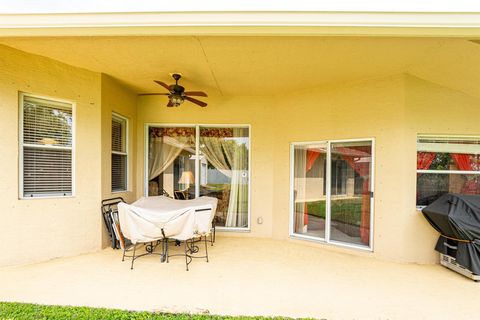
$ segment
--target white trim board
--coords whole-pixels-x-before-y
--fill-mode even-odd
[[[186,7],[190,12],[215,11],[226,11],[230,12],[241,11],[259,12],[264,11],[279,11],[283,12],[300,11],[345,11],[368,12],[474,12],[480,10],[480,5],[478,1],[468,0],[447,1],[427,0],[420,1],[410,0],[399,1],[357,0],[317,1],[305,0],[298,0],[294,2],[269,0],[260,1],[252,0],[235,1],[205,0],[200,2],[196,0],[183,0],[180,7],[177,2],[165,1],[133,0],[104,0],[99,2],[95,0],[71,1],[41,0],[3,0],[0,4],[0,12],[9,13],[84,13],[101,12],[105,13],[112,12],[184,12]]]
[[[457,36],[480,37],[480,12],[458,12],[454,13],[438,12],[355,12],[299,11],[295,12],[269,11],[237,12],[205,11],[203,12],[143,12],[121,13],[76,13],[0,14],[0,36],[88,35],[188,35],[251,34],[306,35],[310,34],[377,35]],[[328,27],[313,29],[310,27]]]

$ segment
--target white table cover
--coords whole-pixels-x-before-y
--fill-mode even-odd
[[[119,203],[118,207],[119,213],[120,226],[122,233],[134,243],[155,241],[163,238],[162,229],[167,237],[187,238],[195,233],[202,234],[209,232],[211,228],[212,221],[216,211],[217,199],[210,197],[201,197],[190,200],[176,200],[162,196],[157,196],[153,197],[143,197],[131,204]]]

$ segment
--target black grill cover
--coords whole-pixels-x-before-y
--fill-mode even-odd
[[[428,222],[441,234],[450,237],[462,240],[467,240],[471,242],[454,241],[441,236],[440,237],[435,248],[438,252],[452,256],[461,265],[480,276],[480,196],[474,195],[448,194],[442,196],[434,202],[422,210],[423,213]]]

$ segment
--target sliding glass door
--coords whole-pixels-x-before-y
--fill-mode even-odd
[[[343,194],[333,194],[333,184],[330,200],[330,240],[345,243],[370,247],[370,227],[371,211],[372,185],[372,141],[356,141],[354,142],[331,142],[331,150],[332,178],[335,171],[334,163],[341,162],[345,164],[345,170],[343,170],[340,179],[346,184],[346,192]]]
[[[326,198],[325,184],[327,151],[327,143],[314,143],[316,144],[299,145],[294,147],[293,186],[294,209],[293,226],[295,234],[307,235],[318,238],[325,238]]]
[[[249,177],[250,131],[248,126],[203,126],[199,125],[191,126],[153,126],[148,126],[148,183],[147,188],[149,196],[169,195],[177,199],[190,199],[200,196],[216,197],[218,201],[217,210],[214,220],[216,225],[221,227],[245,229],[249,228]]]
[[[371,248],[371,238],[373,191],[372,175],[373,165],[373,140],[355,140],[353,141],[330,141],[314,143],[302,143],[292,144],[292,166],[291,170],[292,186],[292,211],[291,234],[297,236],[350,246],[362,248]]]
[[[249,160],[249,129],[240,127],[236,128],[200,127],[199,155],[200,161],[200,175],[201,179],[200,188],[200,195],[217,197],[219,199],[215,221],[218,226],[248,228],[248,214]]]

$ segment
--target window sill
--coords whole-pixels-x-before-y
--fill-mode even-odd
[[[22,200],[33,200],[50,199],[67,199],[74,198],[77,196],[73,195],[68,195],[70,196],[46,196],[28,197],[20,197],[17,199]]]
[[[111,194],[116,194],[125,193],[132,192],[128,190],[119,190],[117,191],[111,191]]]

